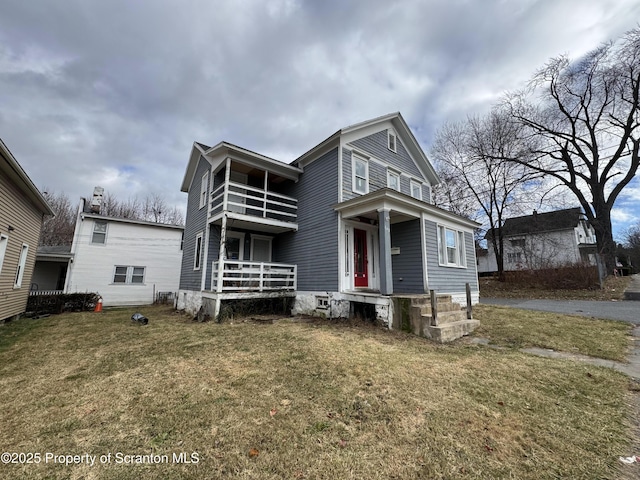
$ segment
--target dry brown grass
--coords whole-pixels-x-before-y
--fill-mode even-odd
[[[628,453],[625,397],[627,378],[610,370],[460,344],[437,346],[423,339],[369,327],[324,323],[279,322],[273,325],[192,323],[165,308],[144,308],[150,325],[133,325],[129,320],[132,310],[111,311],[104,314],[67,314],[40,320],[23,320],[0,328],[0,338],[10,338],[0,345],[0,450],[19,452],[165,454],[198,452],[199,464],[59,466],[49,464],[0,466],[6,478],[140,479],[153,478],[375,479],[444,478],[615,478],[619,455]]]
[[[629,283],[632,277],[614,277],[610,276],[605,279],[604,289],[578,289],[574,290],[560,289],[550,289],[542,288],[538,285],[533,285],[517,284],[506,282],[500,282],[496,279],[489,277],[484,277],[479,279],[480,296],[487,298],[515,298],[538,299],[575,300],[595,300],[599,301],[620,300],[623,298],[625,289]]]
[[[537,347],[619,361],[625,361],[632,341],[631,332],[632,325],[620,321],[592,319],[578,316],[536,311],[532,311],[489,305],[475,305],[474,310],[474,317],[482,322],[473,335],[488,338],[492,344],[516,348]]]

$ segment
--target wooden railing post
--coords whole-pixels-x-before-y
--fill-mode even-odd
[[[470,284],[466,282],[466,288],[467,314],[467,319],[472,319],[472,308],[471,293]]]
[[[434,290],[430,290],[431,312],[432,319],[431,321],[431,325],[433,326],[437,326],[437,300],[436,295]]]

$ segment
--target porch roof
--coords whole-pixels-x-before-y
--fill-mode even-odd
[[[479,228],[481,224],[445,210],[390,188],[384,188],[379,190],[347,200],[333,206],[334,210],[340,212],[344,218],[362,217],[372,219],[378,219],[378,211],[385,209],[390,211],[390,223],[398,223],[421,217],[424,212],[429,216],[443,219],[472,229]]]

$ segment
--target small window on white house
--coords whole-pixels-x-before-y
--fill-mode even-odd
[[[144,284],[145,267],[141,266],[115,266],[113,283],[122,284]]]
[[[107,225],[106,221],[95,220],[94,223],[92,235],[91,243],[96,244],[106,244]]]
[[[20,255],[15,279],[14,288],[19,288],[21,287],[25,269],[28,251],[28,245],[23,243]]]
[[[208,185],[209,173],[207,170],[202,177],[201,182],[201,190],[200,195],[199,208],[202,208],[207,205],[207,193]]]
[[[422,185],[418,182],[413,180],[412,179],[410,183],[411,191],[411,196],[417,199],[421,200],[422,198]]]
[[[387,172],[388,180],[388,187],[394,189],[398,191],[400,191],[400,175],[399,173],[392,170],[388,170]]]
[[[388,135],[388,149],[394,152],[397,152],[397,138],[395,133],[390,130],[387,131]]]
[[[455,230],[442,226],[438,226],[438,251],[439,263],[443,266],[466,267],[466,256],[465,249],[464,232]]]
[[[368,164],[367,160],[358,156],[353,155],[352,170],[353,168],[353,191],[356,193],[364,194],[368,193]]]
[[[0,272],[1,274],[5,255],[8,242],[8,236],[4,235],[0,235]]]
[[[203,235],[204,234],[200,233],[196,235],[195,249],[194,254],[194,265],[193,269],[195,270],[199,270],[201,265],[201,262],[202,244]]]

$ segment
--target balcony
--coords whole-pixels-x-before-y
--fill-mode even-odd
[[[231,181],[227,181],[215,188],[210,195],[209,220],[215,222],[221,218],[223,212],[227,212],[229,218],[235,219],[234,225],[240,228],[257,229],[277,233],[285,231],[297,230],[297,199],[271,191]],[[263,225],[257,228],[256,225]]]
[[[211,290],[215,292],[259,292],[296,291],[296,280],[297,266],[277,263],[255,262],[225,260],[221,262],[213,262],[211,285]],[[222,286],[218,284],[220,263],[222,267]]]

